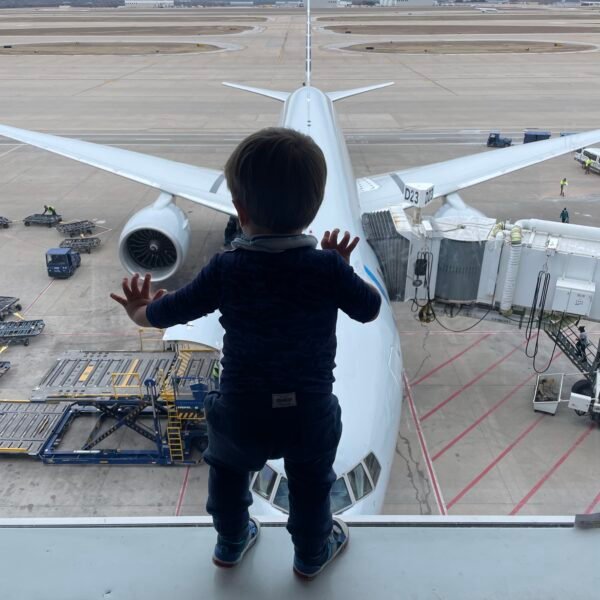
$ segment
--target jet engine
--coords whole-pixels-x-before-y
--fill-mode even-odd
[[[119,242],[119,257],[124,267],[131,273],[151,273],[154,281],[163,281],[171,276],[178,270],[185,260],[189,248],[190,238],[189,222],[184,212],[173,203],[173,198],[170,194],[162,193],[154,203],[136,213],[126,224],[121,234]]]

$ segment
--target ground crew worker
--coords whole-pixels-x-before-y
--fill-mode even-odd
[[[586,159],[584,165],[585,170],[585,174],[589,174],[592,162],[592,161],[589,157],[587,158]]]
[[[211,371],[211,378],[217,382],[219,381],[220,373],[220,362],[216,360]]]
[[[49,205],[44,205],[44,212],[41,214],[45,215],[47,213],[52,216],[56,216],[57,215],[56,211],[54,207]]]
[[[579,333],[579,337],[576,345],[577,353],[582,360],[586,360],[586,350],[589,343],[588,336],[584,326],[578,326]]]
[[[565,177],[561,179],[560,184],[560,196],[565,196],[565,188],[568,184],[567,178]]]
[[[569,214],[566,207],[561,211],[560,216],[562,223],[569,223]]]

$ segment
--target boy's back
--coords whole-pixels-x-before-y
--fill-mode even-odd
[[[261,248],[256,237],[252,249],[239,249],[217,255],[190,285],[153,303],[148,310],[148,318],[153,325],[164,327],[198,318],[217,309],[222,313],[221,322],[225,331],[220,389],[223,393],[296,392],[330,393],[332,389],[336,340],[335,331],[338,309],[343,310],[352,318],[362,322],[370,321],[379,311],[380,296],[359,278],[337,252],[317,250],[306,245],[307,236],[296,236],[299,247],[272,253]]]

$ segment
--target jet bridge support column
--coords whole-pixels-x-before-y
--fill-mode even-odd
[[[522,248],[522,234],[520,226],[514,226],[511,231],[511,247],[508,264],[500,306],[501,313],[510,313],[512,306],[517,278],[520,264]]]

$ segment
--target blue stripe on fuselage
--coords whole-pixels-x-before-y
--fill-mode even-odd
[[[388,303],[389,303],[389,298],[387,292],[380,282],[366,265],[364,265],[364,269],[366,273],[369,277],[374,283]]]

